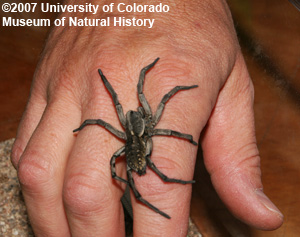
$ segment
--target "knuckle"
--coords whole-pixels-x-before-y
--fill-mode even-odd
[[[62,98],[66,101],[71,102],[73,102],[75,97],[75,101],[79,100],[79,96],[77,95],[81,95],[80,90],[78,90],[78,84],[76,80],[73,80],[72,76],[65,72],[60,74],[57,78],[50,83],[48,89],[50,97],[49,96],[49,101],[53,102],[61,100]],[[63,97],[61,96],[64,95]]]
[[[159,206],[163,206],[167,209],[173,209],[177,206],[180,201],[188,199],[188,198],[191,193],[191,188],[192,188],[191,184],[183,184],[164,182],[157,176],[151,172],[146,176],[142,179],[138,179],[136,183],[136,187],[139,191],[142,197],[151,203]],[[173,176],[173,172],[169,174],[169,178],[178,178],[181,176]]]
[[[219,162],[220,164],[209,169],[211,176],[222,177],[227,177],[234,176],[239,173],[250,174],[256,177],[261,177],[260,162],[260,158],[258,150],[255,142],[251,142],[246,144],[242,146],[234,152],[228,155],[223,157],[226,160]],[[227,165],[222,165],[225,161]]]
[[[147,198],[151,197],[152,198],[156,198],[160,199],[164,194],[168,193],[169,196],[176,189],[177,184],[173,183],[164,183],[159,177],[155,177],[154,178],[155,174],[151,175],[149,174],[142,180],[138,180],[137,184],[136,185],[137,188],[140,192],[142,196],[143,197]]]
[[[88,175],[81,173],[77,174],[67,178],[63,190],[63,199],[66,206],[70,211],[79,215],[88,215],[91,213],[97,213],[102,212],[102,210],[109,206],[112,199],[112,195],[108,186],[109,185],[105,185],[105,182],[101,182],[101,178],[94,178]]]
[[[178,57],[175,61],[173,56],[171,57],[166,57],[155,65],[155,73],[150,75],[151,79],[150,89],[155,88],[153,91],[154,95],[149,94],[149,98],[154,98],[158,95],[161,96],[168,92],[172,89],[178,86],[185,85],[187,84],[187,82],[191,83],[191,77],[192,71],[189,64],[186,60],[180,60],[178,63]],[[160,90],[157,90],[157,85],[160,85]]]
[[[233,160],[232,167],[236,170],[242,170],[246,171],[248,170],[251,172],[258,170],[260,170],[260,158],[258,149],[255,141],[253,138],[253,141],[247,143],[242,146],[239,147],[234,154],[234,157],[240,157],[234,161]]]
[[[28,188],[32,190],[38,190],[43,187],[52,180],[53,174],[53,168],[52,170],[51,165],[48,160],[49,159],[44,159],[40,156],[39,155],[35,156],[31,156],[30,154],[23,156],[19,164],[18,169],[18,177],[20,182],[22,186]]]
[[[182,191],[182,189],[190,188],[192,186],[189,184],[182,184],[171,182],[165,182],[156,174],[150,169],[148,169],[148,173],[146,176],[137,179],[137,188],[140,189],[142,195],[146,197],[150,197],[155,199],[158,198],[162,198],[166,196],[176,195],[177,193]],[[188,169],[181,168],[179,167],[184,167],[178,163],[171,160],[169,157],[160,156],[153,159],[156,166],[161,172],[169,178],[173,179],[177,179],[187,181],[192,179],[191,174]],[[157,162],[154,161],[157,160]]]
[[[161,140],[155,143],[156,149],[154,152],[159,152],[159,154],[153,153],[153,157],[150,159],[153,159],[154,163],[158,162],[157,163],[160,167],[168,172],[172,172],[172,174],[177,175],[190,174],[193,169],[195,161],[196,155],[194,150],[195,148],[188,142],[182,139],[170,137],[158,137],[154,139]],[[172,142],[170,141],[172,138]]]

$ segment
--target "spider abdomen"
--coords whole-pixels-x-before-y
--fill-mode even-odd
[[[145,156],[146,150],[146,145],[142,137],[134,136],[130,136],[129,138],[128,136],[125,146],[125,152],[127,164],[129,167],[140,175],[142,175],[146,173],[146,168],[147,164]]]

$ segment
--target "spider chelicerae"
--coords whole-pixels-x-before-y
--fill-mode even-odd
[[[172,136],[188,140],[190,142],[194,145],[198,145],[193,139],[192,135],[182,133],[167,129],[154,129],[160,119],[166,103],[176,92],[183,90],[187,90],[198,87],[197,85],[189,86],[176,86],[164,96],[158,106],[154,116],[143,92],[143,86],[146,72],[156,64],[159,59],[158,57],[154,62],[145,67],[141,70],[137,87],[139,101],[142,106],[137,108],[137,111],[129,111],[124,115],[122,106],[119,102],[117,94],[100,69],[98,71],[105,86],[111,95],[120,121],[125,131],[125,132],[118,130],[108,123],[100,119],[88,119],[83,122],[80,127],[72,132],[76,132],[82,129],[87,125],[100,125],[119,138],[125,141],[125,145],[123,146],[114,153],[110,161],[112,177],[117,180],[128,184],[132,190],[137,200],[143,203],[156,212],[165,217],[170,219],[170,216],[163,212],[143,198],[135,186],[132,174],[133,170],[140,176],[145,174],[148,165],[163,181],[184,184],[194,183],[196,181],[186,181],[178,179],[170,178],[163,174],[155,165],[150,158],[152,150],[152,136],[160,135],[165,136]],[[127,180],[117,176],[115,169],[115,162],[118,157],[125,153],[127,165]]]

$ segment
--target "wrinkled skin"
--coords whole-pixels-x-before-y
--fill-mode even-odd
[[[29,101],[18,131],[12,154],[12,162],[17,169],[32,226],[37,236],[90,236],[98,232],[103,236],[124,236],[124,218],[120,201],[124,186],[112,179],[109,166],[110,157],[123,143],[100,126],[88,126],[75,136],[72,131],[88,118],[100,118],[121,129],[112,101],[97,72],[98,67],[102,70],[118,94],[125,112],[138,107],[136,92],[139,71],[159,56],[161,61],[146,75],[145,95],[154,111],[164,94],[177,85],[200,85],[197,89],[179,93],[168,103],[157,128],[167,128],[189,133],[197,140],[202,130],[201,142],[206,166],[216,190],[229,209],[239,218],[251,226],[263,229],[276,229],[282,224],[282,214],[263,193],[260,175],[259,158],[255,137],[253,111],[253,88],[237,40],[228,8],[223,1],[178,1],[174,0],[164,2],[170,4],[171,12],[167,14],[140,13],[140,17],[156,19],[153,29],[128,27],[124,28],[109,27],[55,27],[50,35],[35,74]],[[172,220],[164,218],[133,199],[134,217],[134,232],[136,236],[182,236],[186,234],[192,185],[165,184],[149,168],[145,176],[134,175],[136,185],[145,199],[170,215]],[[159,169],[168,176],[188,180],[193,178],[197,147],[180,139],[165,137],[155,137],[152,159]],[[121,162],[117,165],[117,173],[126,179],[125,164]],[[87,16],[102,18],[116,13],[108,13],[96,16]],[[86,17],[84,13],[72,13],[79,17]],[[99,1],[100,7],[110,1]],[[70,0],[67,4],[75,2]]]

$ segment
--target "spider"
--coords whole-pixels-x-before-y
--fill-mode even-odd
[[[154,211],[167,218],[170,219],[170,216],[163,212],[143,198],[135,186],[132,174],[133,170],[140,176],[145,174],[148,165],[163,181],[184,184],[194,183],[194,180],[186,181],[178,179],[170,178],[163,174],[155,165],[150,158],[152,150],[152,136],[160,135],[167,136],[172,136],[188,140],[188,141],[194,145],[198,145],[193,139],[192,135],[182,133],[167,129],[156,129],[154,128],[160,120],[166,102],[177,92],[183,90],[187,90],[198,87],[197,85],[189,86],[176,86],[163,97],[157,108],[156,112],[153,117],[152,112],[143,92],[143,86],[146,72],[156,64],[159,59],[158,57],[154,62],[143,68],[140,73],[137,89],[139,101],[142,106],[138,107],[136,111],[129,110],[125,116],[123,112],[122,106],[119,102],[117,94],[100,69],[98,71],[103,82],[110,94],[114,103],[118,117],[125,131],[125,132],[118,130],[108,123],[100,119],[88,119],[83,122],[80,127],[72,132],[76,132],[82,129],[87,125],[100,125],[117,137],[125,141],[125,145],[123,146],[114,153],[110,160],[111,172],[112,177],[117,180],[126,183],[132,190],[137,200],[138,200],[150,208]],[[116,159],[125,153],[127,165],[127,180],[126,180],[116,175],[115,166]]]

